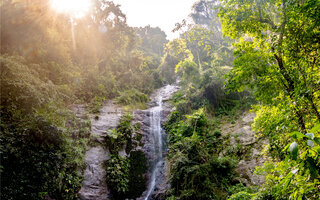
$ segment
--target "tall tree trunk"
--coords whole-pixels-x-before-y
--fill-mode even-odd
[[[283,76],[287,83],[287,86],[285,83],[284,85],[288,94],[289,94],[291,100],[294,101],[294,96],[293,96],[295,88],[294,83],[294,82],[291,78],[287,72],[287,70],[285,69],[281,55],[274,54],[275,57],[277,61],[280,71],[281,75]],[[306,133],[306,129],[304,120],[302,112],[299,108],[297,104],[295,107],[295,114],[298,120],[298,123],[302,132],[305,133]]]
[[[281,74],[286,81],[287,85],[284,83],[286,90],[289,95],[291,100],[295,102],[294,93],[295,89],[294,80],[290,77],[288,72],[285,67],[283,61],[281,48],[279,48],[278,52],[276,53],[275,51],[274,55],[277,61],[280,71]],[[282,0],[283,7],[282,8],[284,17],[284,21],[282,23],[280,27],[280,33],[279,37],[278,46],[279,47],[282,47],[283,37],[284,39],[285,27],[287,22],[286,9],[286,1]],[[298,123],[302,132],[306,134],[306,129],[302,111],[300,110],[298,105],[295,105],[295,114],[298,120]]]

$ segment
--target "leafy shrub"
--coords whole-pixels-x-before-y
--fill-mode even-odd
[[[236,165],[236,161],[229,157],[219,157],[220,147],[222,144],[219,137],[220,137],[219,131],[212,132],[209,130],[214,129],[213,124],[209,123],[206,115],[202,109],[201,109],[187,116],[183,119],[179,112],[173,112],[165,124],[165,128],[169,136],[169,178],[172,188],[169,195],[169,198],[183,199],[187,200],[190,199],[218,199],[226,197],[227,190],[235,175],[234,170]]]
[[[116,98],[116,100],[119,104],[123,105],[127,105],[141,103],[145,103],[149,101],[149,99],[147,95],[135,89],[130,89],[132,90],[126,90],[122,92],[120,92],[120,96]]]
[[[106,140],[105,138],[106,144],[112,154],[117,154],[120,149],[124,147],[125,144],[127,144],[127,148],[131,149],[133,147],[130,147],[132,138],[132,134],[133,134],[135,130],[131,123],[132,119],[132,115],[128,114],[122,117],[116,129],[106,135]]]
[[[116,154],[111,154],[111,158],[110,159],[106,161],[106,180],[108,184],[116,199],[120,196],[121,196],[129,190],[129,173],[130,163],[128,159],[127,158],[123,158],[120,156]]]
[[[116,129],[107,135],[106,140],[107,146],[112,154],[111,159],[106,162],[107,183],[111,186],[111,189],[115,199],[138,198],[145,191],[146,187],[146,178],[144,175],[147,170],[147,160],[145,154],[141,151],[132,151],[133,147],[132,140],[132,135],[138,126],[132,126],[131,122],[133,117],[129,114],[122,117]],[[127,158],[123,158],[118,155],[119,150],[123,149],[126,145],[126,153],[130,156]]]
[[[89,112],[92,113],[96,114],[100,112],[100,110],[103,106],[103,101],[104,103],[105,99],[104,97],[99,97],[95,96],[91,101],[88,106]]]
[[[237,183],[239,184],[234,185],[228,189],[228,192],[230,196],[234,196],[233,195],[238,193],[243,192],[251,194],[258,192],[259,186],[245,186],[245,185],[241,183]]]
[[[116,84],[115,77],[111,74],[113,73],[104,73],[103,76],[100,73],[96,66],[92,67],[89,71],[85,72],[82,76],[78,77],[77,78],[77,84],[75,88],[76,92],[75,93],[78,99],[84,100],[85,102],[89,102],[93,99],[97,97],[100,98],[113,98],[118,94],[116,90],[117,89]]]
[[[305,134],[298,132],[291,133],[291,136],[295,141],[287,145],[283,150],[284,152],[288,151],[286,160],[275,162],[267,162],[264,166],[257,169],[256,173],[266,175],[266,182],[258,193],[258,196],[262,198],[266,196],[271,196],[276,199],[318,199],[320,196],[319,188],[320,182],[319,178],[320,170],[319,160],[320,150],[320,123],[310,130],[310,133]]]
[[[57,100],[58,94],[56,89],[54,85],[48,80],[44,80],[40,79],[40,74],[35,70],[41,66],[37,65],[33,65],[27,64],[25,60],[21,57],[7,56],[0,56],[1,76],[1,109],[5,109],[7,113],[18,109],[23,112],[26,113],[32,112],[33,108],[39,108],[43,104],[48,103],[53,100]]]
[[[129,158],[130,162],[129,177],[129,188],[127,194],[126,192],[126,197],[129,198],[136,198],[140,197],[142,193],[146,190],[146,177],[145,175],[147,171],[147,159],[145,155],[142,151],[132,151]]]
[[[229,198],[227,199],[230,200],[251,200],[252,196],[252,194],[245,192],[241,192],[237,193],[233,195]]]
[[[73,130],[78,128],[69,124],[66,126],[68,120],[76,120],[59,104],[61,96],[56,86],[44,76],[40,76],[41,66],[34,64],[28,64],[25,59],[19,57],[9,56],[0,56],[1,68],[1,108],[0,113],[1,119],[0,128],[1,132],[0,137],[1,161],[0,172],[1,170],[1,199],[42,199],[47,195],[56,199],[75,199],[80,188],[83,177],[81,173],[84,167],[83,163],[86,146],[86,141],[82,139],[82,135],[78,134]],[[73,141],[72,137],[79,138]]]
[[[112,154],[110,159],[106,162],[106,176],[108,185],[111,189],[114,199],[139,198],[146,188],[146,178],[144,175],[147,170],[147,161],[146,157],[142,151],[134,151],[130,153],[130,158],[123,158],[117,154]]]
[[[1,125],[2,133],[0,137],[2,153],[1,154],[1,177],[2,187],[1,198],[6,199],[42,199],[47,194],[56,199],[72,199],[76,198],[83,178],[80,173],[84,167],[83,163],[84,155],[84,148],[74,141],[67,137],[66,133],[61,129],[44,118],[29,118],[25,121],[19,121],[20,125],[12,124]]]

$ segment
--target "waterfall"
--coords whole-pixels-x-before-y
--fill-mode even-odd
[[[151,200],[159,199],[158,195],[166,191],[167,184],[165,179],[165,175],[167,168],[167,164],[164,158],[165,157],[166,145],[166,135],[161,126],[161,122],[165,120],[171,111],[171,107],[167,101],[171,98],[171,96],[180,88],[174,85],[167,85],[167,86],[160,88],[150,97],[151,101],[149,109],[145,110],[138,110],[133,113],[136,123],[141,121],[141,132],[142,136],[141,140],[143,145],[138,145],[137,148],[145,154],[148,160],[149,166],[147,174],[148,178],[148,184],[146,189],[137,200]],[[116,128],[122,115],[122,109],[111,102],[107,102],[101,110],[98,118],[93,117],[91,120],[91,134],[96,136],[97,140],[101,143],[96,146],[90,147],[86,154],[85,161],[87,165],[85,170],[84,179],[79,194],[81,200],[90,200],[88,199],[103,200],[110,199],[110,194],[106,182],[106,175],[104,166],[104,162],[110,158],[110,152],[103,147],[104,136],[108,130],[112,130]],[[83,108],[83,113],[86,111]]]
[[[162,100],[162,98],[161,93],[157,101],[157,106],[151,108],[150,113],[150,132],[152,135],[154,139],[154,149],[155,163],[152,171],[151,178],[147,193],[145,200],[148,200],[150,196],[154,189],[156,182],[157,174],[160,173],[161,167],[161,165],[163,161],[163,143],[161,123]]]

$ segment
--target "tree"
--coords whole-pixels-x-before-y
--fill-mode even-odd
[[[201,25],[213,31],[213,34],[210,36],[214,36],[216,40],[221,40],[222,38],[222,33],[221,24],[217,16],[218,10],[216,7],[219,3],[217,0],[199,0],[193,5],[191,14],[190,15],[194,23],[197,24]]]
[[[73,18],[67,13],[56,13],[50,6],[49,0],[5,0],[0,3],[1,16],[0,33],[1,45],[0,66],[1,70],[0,127],[0,155],[1,191],[0,198],[5,199],[77,199],[83,178],[84,158],[90,134],[90,123],[84,118],[79,121],[67,105],[78,103],[88,104],[89,112],[99,111],[105,99],[109,99],[121,96],[122,102],[142,104],[148,101],[147,94],[151,92],[154,87],[162,84],[160,76],[155,82],[152,77],[160,75],[145,69],[156,70],[158,64],[144,55],[139,45],[139,39],[134,30],[126,24],[126,17],[122,12],[119,5],[115,5],[112,1],[100,0],[93,0],[92,10],[82,18]]]
[[[211,36],[213,35],[212,31],[209,30],[200,26],[195,25],[183,34],[183,38],[185,38],[187,42],[188,47],[191,51],[192,53],[195,57],[195,62],[197,62],[200,73],[202,73],[204,67],[208,67],[209,66],[212,59],[211,55],[215,47],[215,43],[211,40]]]
[[[166,80],[167,82],[172,83],[174,82],[176,77],[175,72],[175,68],[177,64],[181,61],[186,60],[186,59],[193,60],[193,56],[191,52],[187,47],[187,45],[186,40],[182,39],[174,39],[166,44],[165,46],[163,59],[161,64],[159,67],[159,69],[162,75]]]
[[[227,77],[227,87],[234,90],[242,90],[249,86],[261,104],[255,107],[257,114],[253,127],[256,131],[269,138],[268,151],[274,159],[266,164],[256,172],[266,176],[266,182],[256,194],[249,199],[300,199],[319,199],[319,170],[320,166],[319,135],[320,110],[319,87],[320,73],[320,50],[320,1],[316,0],[297,1],[285,0],[250,0],[246,1],[238,0],[223,0],[221,5],[219,14],[222,22],[223,32],[236,40],[234,67]]]
[[[165,32],[163,31],[158,27],[150,27],[150,25],[147,26],[138,28],[135,28],[135,30],[138,35],[138,36],[142,41],[141,47],[143,51],[150,55],[154,54],[160,56],[158,57],[162,57],[163,56],[164,46],[168,41],[167,41]]]
[[[290,109],[295,115],[298,124],[301,131],[306,132],[306,129],[311,127],[315,119],[320,123],[320,118],[319,111],[320,103],[318,98],[319,94],[319,81],[320,61],[319,57],[320,37],[320,28],[319,23],[320,19],[319,10],[320,2],[316,0],[308,0],[303,2],[297,1],[278,0],[266,1],[237,1],[224,0],[221,5],[220,12],[224,34],[237,39],[235,56],[236,54],[235,66],[228,77],[229,88],[238,89],[243,89],[245,85],[255,89],[255,93],[258,99],[263,103],[271,105],[280,105],[279,102],[291,104]]]

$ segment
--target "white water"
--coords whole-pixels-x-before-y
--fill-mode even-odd
[[[149,126],[148,129],[145,129],[146,133],[145,138],[146,143],[143,147],[148,156],[150,164],[149,172],[149,179],[148,183],[147,190],[143,192],[142,196],[136,200],[154,200],[159,198],[167,188],[167,185],[165,177],[167,168],[167,164],[164,158],[167,150],[166,145],[166,135],[164,131],[161,127],[161,122],[167,118],[169,113],[171,110],[171,106],[167,103],[166,103],[179,88],[178,86],[174,85],[168,85],[157,90],[151,97],[152,102],[154,106],[148,109],[143,116],[148,118],[145,118],[145,124]]]
[[[156,163],[152,171],[151,179],[147,194],[144,200],[148,200],[149,197],[153,191],[156,183],[156,174],[158,174],[160,169],[161,164],[163,161],[163,154],[162,135],[161,120],[162,102],[162,98],[161,93],[157,100],[157,106],[151,108],[150,113],[150,133],[153,135],[154,139],[154,143],[155,161]]]

